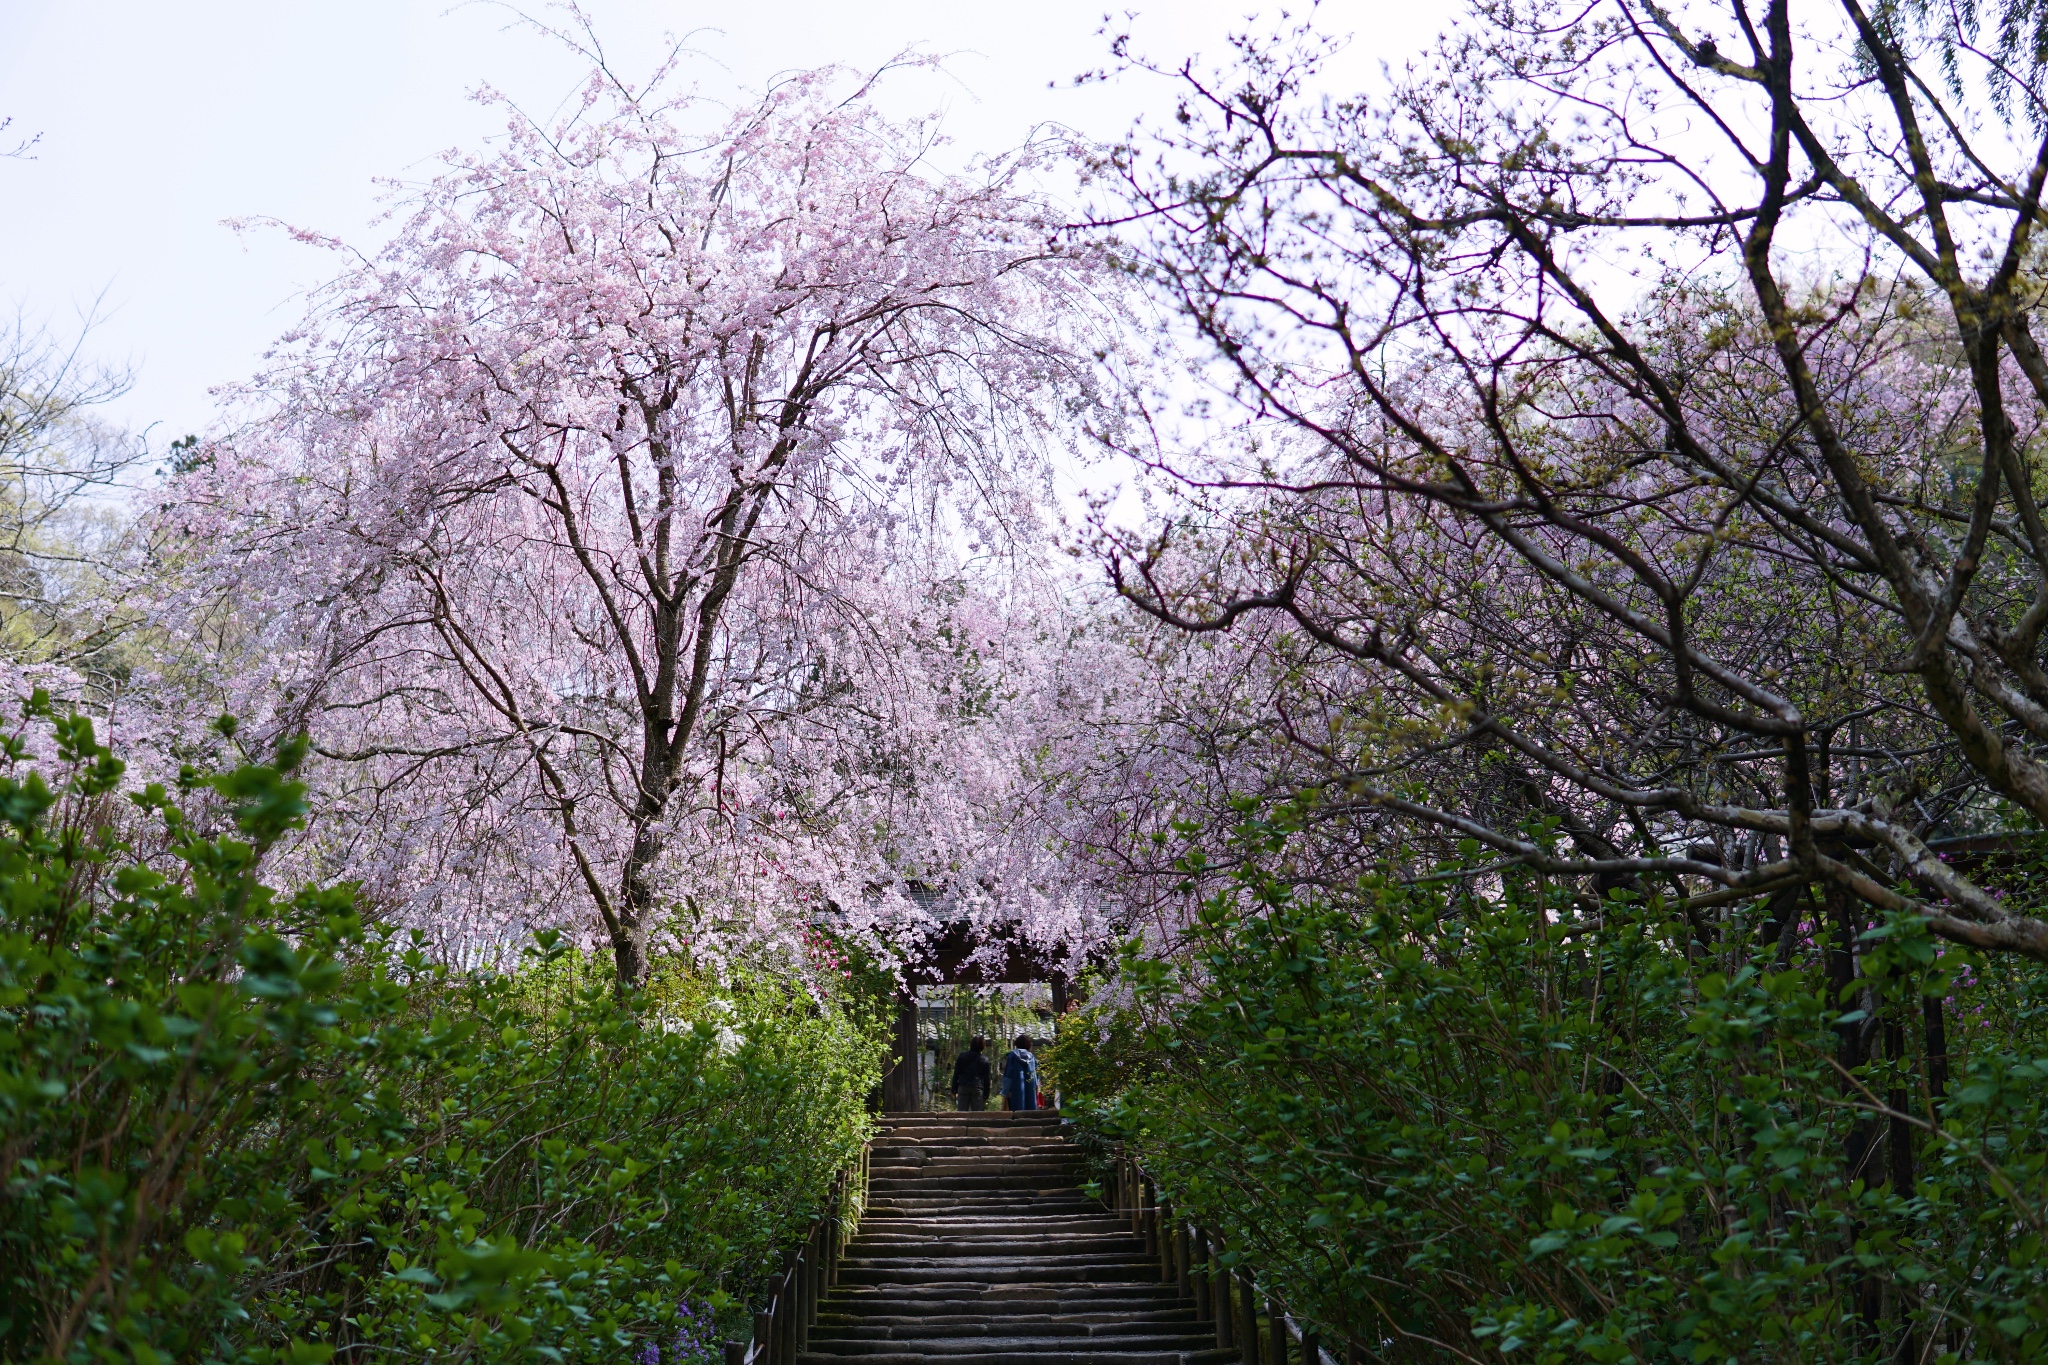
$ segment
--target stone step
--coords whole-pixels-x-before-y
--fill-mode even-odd
[[[907,1174],[899,1175],[878,1173],[871,1177],[869,1192],[871,1197],[883,1193],[906,1193],[924,1197],[938,1197],[948,1192],[972,1195],[999,1194],[1004,1192],[1082,1194],[1080,1184],[1069,1176],[1057,1174],[995,1174],[951,1173],[939,1175]]]
[[[1062,1242],[1068,1238],[1097,1238],[1103,1236],[1141,1240],[1130,1228],[1104,1221],[1091,1228],[1077,1218],[1072,1223],[1084,1226],[1057,1226],[1058,1219],[1048,1218],[1029,1228],[1016,1228],[998,1220],[964,1220],[942,1224],[926,1217],[863,1221],[854,1242],[865,1245],[868,1238],[879,1238],[877,1245],[959,1238],[962,1245],[971,1242]]]
[[[989,1338],[1037,1338],[1056,1337],[1085,1340],[1104,1340],[1135,1336],[1198,1336],[1204,1325],[1191,1318],[1095,1314],[1086,1322],[1077,1315],[1025,1315],[978,1321],[966,1317],[938,1320],[918,1318],[874,1318],[846,1324],[820,1322],[811,1332],[812,1341],[866,1341]]]
[[[1118,1292],[1137,1289],[1161,1282],[1128,1272],[1117,1273],[1095,1265],[1011,1267],[936,1263],[924,1266],[849,1266],[842,1272],[842,1283],[875,1286],[952,1286],[964,1290],[971,1286],[1003,1284],[1049,1284],[1078,1285]]]
[[[1025,1162],[1060,1168],[1085,1169],[1085,1160],[1070,1151],[1062,1151],[1057,1148],[1039,1149],[1011,1144],[978,1147],[948,1143],[934,1144],[929,1148],[898,1146],[879,1150],[871,1154],[870,1169],[909,1167],[925,1168],[941,1164],[957,1167],[972,1164],[990,1165],[1001,1162]]]
[[[913,1317],[932,1320],[990,1321],[1002,1316],[1020,1314],[1092,1315],[1099,1314],[1150,1317],[1189,1308],[1187,1301],[1176,1298],[1171,1286],[1134,1285],[1098,1286],[1041,1283],[1029,1284],[841,1286],[820,1307],[821,1321],[828,1315],[834,1322],[849,1323],[875,1318]]]
[[[872,1224],[931,1226],[941,1226],[962,1231],[980,1228],[993,1232],[1009,1231],[1014,1220],[1003,1217],[990,1218],[976,1211],[948,1209],[936,1215],[905,1218],[875,1212],[871,1207],[859,1224],[864,1231]],[[1055,1231],[1065,1228],[1085,1230],[1092,1227],[1129,1230],[1129,1219],[1107,1212],[1098,1201],[1089,1201],[1094,1211],[1089,1213],[1055,1216],[1031,1225],[1033,1231]]]
[[[971,1191],[971,1197],[956,1199],[892,1190],[886,1196],[868,1194],[868,1209],[874,1214],[915,1218],[948,1212],[967,1214],[977,1222],[1006,1219],[1011,1224],[1031,1224],[1041,1217],[1073,1218],[1102,1207],[1102,1203],[1084,1195],[1034,1191],[1008,1199],[990,1191]]]
[[[999,1236],[897,1236],[863,1233],[850,1244],[847,1255],[859,1258],[917,1256],[1000,1257],[1019,1261],[1044,1254],[1114,1256],[1131,1262],[1146,1255],[1142,1238],[1126,1233],[1080,1235],[1058,1234],[1026,1239],[1011,1234]]]
[[[1041,1143],[1047,1141],[1066,1141],[1069,1136],[1066,1124],[1018,1121],[993,1123],[954,1123],[915,1125],[878,1124],[873,1140],[884,1143],[978,1139],[993,1142]]]
[[[865,1313],[843,1313],[822,1304],[816,1331],[829,1328],[835,1332],[888,1332],[900,1337],[931,1335],[971,1336],[1002,1327],[1037,1330],[1040,1326],[1070,1327],[1085,1334],[1089,1329],[1108,1329],[1135,1322],[1183,1327],[1190,1331],[1208,1326],[1188,1304],[1137,1310],[1103,1310],[1085,1306],[1058,1312],[1011,1311],[998,1318],[984,1310],[930,1311],[908,1314],[889,1314],[879,1305]]]
[[[1083,1264],[1109,1268],[1141,1270],[1150,1265],[1156,1274],[1157,1264],[1145,1256],[1141,1248],[1134,1252],[1126,1248],[1060,1247],[1046,1246],[1002,1258],[1012,1264],[1045,1266]],[[847,1266],[870,1266],[950,1263],[956,1260],[965,1265],[985,1266],[992,1258],[977,1252],[941,1250],[936,1253],[909,1251],[893,1247],[879,1246],[851,1250],[841,1263]]]
[[[811,1352],[856,1356],[911,1351],[936,1355],[973,1356],[1006,1349],[1109,1350],[1198,1350],[1215,1347],[1215,1337],[1191,1330],[1138,1330],[1113,1336],[1097,1337],[1012,1332],[999,1327],[998,1331],[980,1335],[927,1337],[912,1340],[849,1338],[821,1339],[814,1333],[807,1349]]]
[[[1079,1349],[1072,1343],[1055,1341],[1042,1343],[981,1340],[918,1343],[915,1350],[904,1349],[903,1345],[864,1344],[846,1349],[806,1351],[798,1356],[799,1365],[828,1365],[836,1361],[859,1360],[864,1365],[925,1365],[931,1361],[970,1358],[984,1365],[1228,1365],[1238,1359],[1238,1351],[1214,1348],[1213,1339],[1189,1338],[1178,1346],[1119,1348],[1107,1345]]]
[[[870,1174],[870,1189],[917,1185],[936,1189],[955,1188],[964,1190],[998,1188],[1008,1185],[1020,1185],[1078,1190],[1087,1179],[1084,1171],[1047,1165],[1020,1165],[1013,1167],[998,1165],[963,1163],[957,1166],[936,1168],[909,1164],[873,1167]]]
[[[821,1305],[835,1312],[879,1312],[895,1305],[899,1311],[923,1314],[954,1312],[992,1313],[998,1305],[1047,1304],[1043,1311],[1116,1311],[1105,1305],[1106,1300],[1122,1305],[1144,1305],[1147,1311],[1187,1302],[1177,1298],[1174,1285],[1155,1281],[1130,1281],[1099,1285],[1068,1282],[945,1284],[920,1283],[869,1285],[839,1284],[832,1289]]]
[[[957,1134],[899,1132],[876,1138],[870,1152],[876,1156],[890,1152],[1054,1152],[1073,1149],[1073,1144],[1055,1133],[1039,1138],[1030,1134],[971,1134],[962,1131]]]
[[[963,1162],[957,1165],[936,1167],[910,1164],[874,1167],[870,1174],[870,1189],[915,1187],[936,1192],[949,1190],[980,1191],[1007,1186],[1038,1189],[1056,1189],[1079,1192],[1091,1183],[1088,1171],[1044,1165],[1009,1166],[1004,1164]]]
[[[870,1178],[988,1173],[1023,1173],[1052,1175],[1076,1185],[1090,1181],[1092,1174],[1084,1163],[1061,1156],[1018,1154],[984,1156],[971,1154],[961,1154],[920,1159],[908,1158],[873,1161],[870,1166]]]
[[[949,1131],[1002,1132],[1059,1132],[1064,1122],[1054,1111],[1041,1111],[1013,1113],[984,1111],[977,1113],[890,1114],[884,1116],[878,1126],[884,1132],[945,1132]]]

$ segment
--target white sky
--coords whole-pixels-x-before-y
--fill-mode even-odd
[[[109,416],[151,432],[152,448],[207,425],[209,387],[248,375],[266,343],[298,317],[298,293],[334,266],[331,258],[270,231],[236,234],[223,219],[270,216],[374,247],[378,176],[425,179],[442,149],[479,143],[503,123],[467,97],[487,80],[536,112],[550,111],[582,74],[577,58],[516,24],[506,8],[430,0],[0,0],[0,116],[15,119],[7,135],[40,134],[32,161],[0,161],[0,300],[66,331],[97,298],[106,317],[89,350],[136,367],[137,387]],[[706,93],[759,84],[775,72],[836,62],[870,67],[910,44],[950,56],[948,78],[922,77],[896,86],[904,113],[945,108],[948,131],[965,151],[1004,151],[1047,120],[1113,137],[1141,110],[1168,111],[1160,86],[1134,82],[1074,91],[1071,77],[1106,60],[1101,0],[1041,0],[1004,4],[887,0],[727,0],[588,0],[602,37],[627,72],[641,71],[662,32],[686,33],[710,59],[692,67]],[[1322,26],[1359,35],[1350,55],[1360,76],[1408,56],[1456,12],[1448,3],[1338,0],[1322,5]],[[1145,50],[1162,58],[1223,51],[1223,38],[1259,0],[1126,0]]]

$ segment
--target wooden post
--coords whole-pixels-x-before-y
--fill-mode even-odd
[[[1148,1254],[1156,1256],[1162,1254],[1155,1216],[1157,1205],[1156,1190],[1151,1181],[1141,1174],[1139,1180],[1139,1198],[1142,1229]]]
[[[1301,1365],[1322,1365],[1320,1340],[1319,1333],[1305,1328],[1301,1340]]]
[[[1212,1317],[1208,1280],[1206,1271],[1207,1255],[1206,1240],[1199,1226],[1190,1226],[1189,1233],[1193,1258],[1190,1269],[1192,1296],[1195,1302],[1198,1318]]]
[[[1287,1365],[1288,1338],[1286,1316],[1279,1303],[1268,1294],[1266,1306],[1269,1322],[1269,1359],[1272,1365]]]
[[[842,1172],[835,1197],[835,1223],[830,1285],[836,1286],[846,1244],[849,1239],[848,1215],[850,1210],[852,1177],[850,1172]]]
[[[1233,1309],[1230,1275],[1220,1262],[1221,1242],[1212,1235],[1209,1242],[1210,1256],[1210,1294],[1213,1307],[1219,1349],[1228,1349],[1235,1344],[1232,1321]]]
[[[746,1365],[747,1344],[728,1340],[723,1343],[722,1352],[724,1365]]]
[[[796,1350],[799,1355],[807,1348],[809,1328],[817,1296],[817,1267],[820,1230],[815,1224],[800,1255],[799,1274],[802,1288],[799,1299],[799,1311],[796,1324]]]
[[[831,1232],[830,1220],[822,1217],[814,1226],[811,1241],[805,1333],[807,1344],[809,1326],[815,1321],[818,1305],[824,1294],[826,1266]]]
[[[761,1311],[754,1315],[753,1342],[758,1349],[760,1365],[775,1365],[774,1356],[774,1319],[771,1311]]]
[[[1171,1284],[1175,1281],[1173,1247],[1170,1218],[1170,1205],[1159,1199],[1155,1188],[1154,1198],[1148,1213],[1148,1238],[1159,1261],[1162,1283]]]
[[[1257,1319],[1257,1305],[1253,1281],[1248,1273],[1240,1272],[1237,1277],[1238,1283],[1238,1305],[1241,1313],[1240,1332],[1243,1365],[1260,1365],[1260,1346]]]
[[[1177,1295],[1180,1299],[1187,1300],[1193,1297],[1192,1285],[1189,1266],[1190,1242],[1186,1223],[1179,1219],[1176,1212],[1174,1223],[1175,1272]]]
[[[800,1313],[798,1278],[800,1263],[800,1253],[793,1249],[784,1253],[783,1268],[777,1300],[778,1330],[776,1352],[777,1365],[794,1365],[797,1353],[796,1326]]]

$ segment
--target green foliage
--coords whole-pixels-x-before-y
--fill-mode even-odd
[[[1510,873],[1479,895],[1475,876],[1418,887],[1369,882],[1344,895],[1301,892],[1266,869],[1283,863],[1289,816],[1240,829],[1243,862],[1229,890],[1204,902],[1180,961],[1125,960],[1136,1003],[1118,1019],[1062,1033],[1060,1062],[1097,1126],[1134,1144],[1182,1210],[1218,1228],[1292,1307],[1385,1361],[1504,1358],[1525,1362],[2042,1360],[2048,1348],[2048,971],[2008,959],[1985,963],[1937,946],[1912,919],[1894,919],[1862,935],[1861,976],[1836,1000],[1817,941],[1785,971],[1748,952],[1731,921],[1711,949],[1680,936],[1655,908],[1610,901],[1598,926],[1541,880]],[[1924,1001],[1940,1001],[1948,1039],[1930,1055]],[[1838,1067],[1850,1036],[1877,1039],[1876,1059]],[[1946,1061],[1946,1096],[1929,1083]]]
[[[520,974],[456,978],[408,941],[364,927],[346,885],[278,895],[258,879],[265,850],[306,817],[304,786],[290,779],[302,742],[265,764],[136,794],[125,818],[113,793],[122,768],[81,719],[54,715],[39,696],[30,718],[51,728],[62,772],[40,773],[17,738],[0,744],[0,1289],[0,1359],[315,1362],[369,1348],[382,1359],[481,1360],[680,1360],[705,1341],[704,1310],[736,1316],[865,1136],[864,1098],[877,1048],[835,1010],[762,979],[727,990],[673,976],[663,997],[618,1000],[608,975],[583,971],[559,939],[544,934]],[[161,829],[162,853],[138,854],[118,832],[147,822]],[[210,832],[180,804],[229,810],[232,826]]]

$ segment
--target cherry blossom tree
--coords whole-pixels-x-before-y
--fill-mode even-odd
[[[1929,842],[2048,819],[2048,698],[2039,647],[2048,618],[2048,541],[2039,508],[2048,376],[2039,345],[2038,227],[2048,162],[2036,5],[1994,22],[1971,6],[1613,2],[1580,7],[1485,4],[1382,97],[1321,97],[1330,43],[1311,27],[1242,42],[1229,70],[1177,69],[1178,118],[1155,144],[1127,147],[1109,162],[1127,245],[1198,337],[1245,418],[1241,444],[1144,455],[1177,479],[1194,507],[1158,534],[1113,538],[1108,550],[1127,595],[1164,621],[1199,634],[1269,615],[1298,667],[1338,661],[1360,681],[1341,705],[1295,713],[1289,734],[1321,768],[1331,816],[1439,834],[1579,882],[1594,908],[1619,889],[1662,893],[1710,943],[1722,915],[1781,940],[1804,918],[1830,924],[1844,989],[1873,916],[1903,914],[1960,943],[2048,958],[2048,919],[2007,903]]]
[[[974,885],[975,872],[933,832],[976,758],[973,662],[991,647],[976,610],[1015,597],[1039,543],[1046,456],[1094,399],[1090,349],[1116,292],[1094,260],[1061,245],[1057,222],[1022,189],[1030,154],[951,174],[934,166],[935,129],[885,117],[870,85],[831,70],[796,76],[729,116],[622,83],[600,67],[570,117],[546,127],[511,110],[504,140],[409,195],[390,245],[344,270],[239,401],[237,426],[202,447],[151,523],[156,566],[179,585],[160,610],[225,658],[219,699],[273,733],[309,728],[343,807],[321,856],[359,869],[373,892],[485,932],[577,894],[602,926],[623,982],[645,975],[653,932],[706,914],[707,880],[773,886],[852,909],[901,900],[908,880]]]

